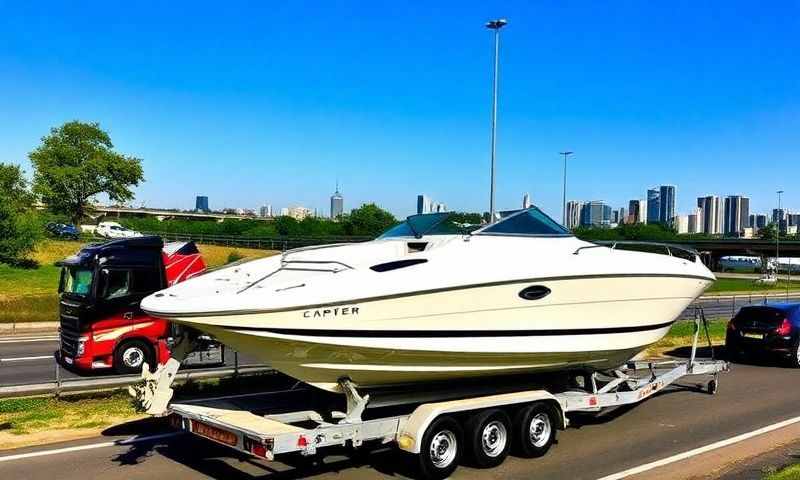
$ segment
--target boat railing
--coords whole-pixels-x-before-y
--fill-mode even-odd
[[[605,248],[624,250],[630,250],[651,253],[663,254],[688,260],[694,262],[699,258],[699,254],[696,250],[686,247],[668,243],[643,241],[618,241],[598,241],[591,245],[579,247],[573,254],[578,255],[582,249]],[[659,252],[658,249],[664,249]]]

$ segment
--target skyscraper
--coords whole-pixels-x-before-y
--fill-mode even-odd
[[[431,212],[431,202],[429,198],[423,194],[417,195],[417,214],[423,214]]]
[[[208,198],[207,196],[196,196],[196,205],[195,210],[199,212],[208,212],[210,211],[209,207]]]
[[[338,182],[337,183],[336,190],[334,194],[330,198],[330,217],[333,221],[337,219],[342,215],[343,211],[343,197],[339,191]]]
[[[602,201],[589,201],[591,202],[584,203],[581,208],[581,213],[580,226],[597,227],[609,226],[611,222],[612,209]]]
[[[753,228],[755,232],[765,227],[768,223],[767,219],[767,215],[763,214],[751,214],[749,223],[751,228]]]
[[[693,210],[688,216],[688,222],[687,233],[691,234],[702,233],[704,232],[703,215],[703,210],[698,207]]]
[[[581,210],[582,206],[581,202],[575,201],[568,201],[566,207],[566,223],[565,227],[569,229],[573,229],[580,225],[581,217]]]
[[[265,218],[272,217],[273,215],[272,211],[272,207],[270,204],[266,204],[261,207],[260,208],[259,213],[261,217]]]
[[[703,197],[698,197],[697,202],[697,206],[702,210],[703,218],[703,233],[710,234],[721,234],[723,225],[723,209],[719,197],[714,195],[710,195]]]
[[[725,235],[736,236],[740,236],[748,225],[749,221],[749,198],[738,195],[732,195],[725,198],[724,223],[724,231]]]
[[[665,225],[669,225],[672,224],[675,214],[676,192],[676,187],[673,185],[660,185],[659,220],[659,222]]]
[[[785,209],[773,209],[772,212],[772,223],[777,223],[786,219],[786,213]]]
[[[656,189],[648,189],[647,194],[647,210],[646,215],[647,223],[658,223],[660,219],[660,191]]]
[[[529,193],[526,192],[523,196],[522,207],[524,210],[532,206]]]
[[[635,200],[630,200],[629,203],[628,213],[631,223],[646,223],[646,206],[644,200],[637,199]]]

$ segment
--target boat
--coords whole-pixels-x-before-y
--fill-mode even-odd
[[[488,225],[469,224],[454,213],[416,214],[369,242],[302,248],[206,273],[145,298],[141,304],[143,311],[208,333],[237,351],[252,354],[283,373],[324,390],[340,392],[343,378],[362,389],[482,377],[568,370],[601,372],[619,367],[665,335],[675,320],[716,278],[693,252],[665,245],[659,253],[637,251],[628,244],[607,246],[581,241],[535,206],[510,213]]]

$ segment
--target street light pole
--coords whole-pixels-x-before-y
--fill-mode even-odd
[[[490,185],[490,218],[489,223],[493,223],[495,219],[495,173],[496,151],[496,136],[497,108],[499,72],[499,55],[500,29],[507,24],[507,19],[497,19],[486,22],[485,27],[494,31],[494,59],[493,92],[492,117],[491,124],[491,162]]]
[[[562,225],[567,226],[566,217],[566,195],[567,173],[567,160],[568,156],[574,153],[571,151],[564,151],[559,154],[563,155],[564,159],[563,166],[563,174],[562,197]]]
[[[779,242],[782,217],[781,195],[785,192],[782,190],[776,191],[778,198],[778,207],[776,227],[776,275],[779,279],[779,270],[780,266],[779,259],[779,248],[780,242]]]

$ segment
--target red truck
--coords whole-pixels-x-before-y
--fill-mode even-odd
[[[75,255],[57,263],[62,269],[59,287],[60,347],[57,355],[60,363],[79,371],[89,371],[97,369],[112,369],[118,373],[139,373],[145,361],[152,367],[170,358],[170,344],[176,333],[174,326],[165,320],[148,316],[140,308],[140,301],[147,295],[205,272],[206,266],[194,242],[179,242],[164,244],[159,237],[148,236],[116,240],[105,243],[87,245]]]

